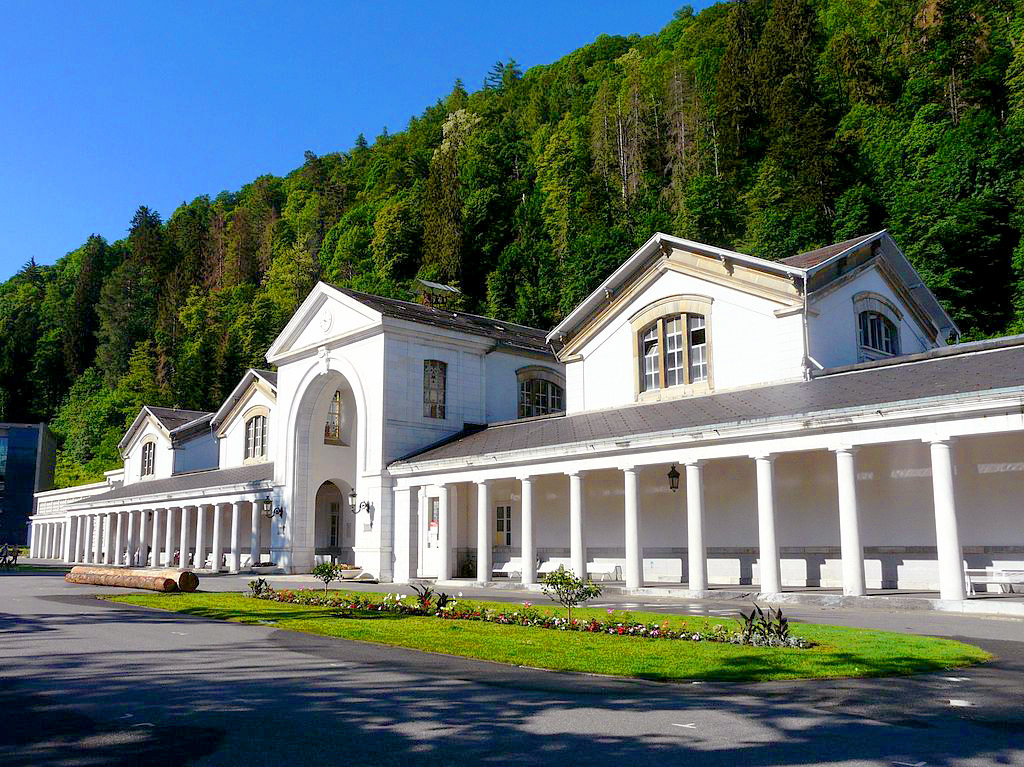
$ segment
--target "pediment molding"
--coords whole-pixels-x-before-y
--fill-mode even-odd
[[[565,345],[558,355],[563,362],[580,354],[582,347],[624,311],[628,310],[641,293],[667,272],[671,271],[767,300],[778,305],[780,309],[802,310],[802,294],[793,279],[761,271],[731,260],[727,257],[713,257],[666,245],[661,250],[660,256],[638,272],[633,280],[609,298],[609,302],[596,311]]]

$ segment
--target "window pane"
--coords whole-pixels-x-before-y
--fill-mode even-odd
[[[660,360],[660,354],[658,340],[658,326],[656,322],[646,330],[642,332],[640,344],[641,360],[641,387],[643,391],[655,390],[660,388],[659,366]]]
[[[424,389],[423,393],[424,411],[424,417],[445,419],[446,389],[446,363],[434,360],[424,360]]]
[[[674,386],[685,383],[684,368],[684,357],[682,319],[678,316],[665,320],[665,362],[666,386]]]
[[[689,368],[691,382],[706,381],[708,372],[705,317],[701,315],[693,314],[687,316],[687,325],[690,363]]]

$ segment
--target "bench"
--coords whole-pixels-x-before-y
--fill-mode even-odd
[[[592,562],[587,564],[587,572],[590,577],[599,576],[601,580],[610,580],[615,581],[622,580],[620,572],[620,566],[613,562],[603,561],[601,562]]]
[[[994,584],[999,585],[1001,593],[1014,593],[1013,586],[1024,586],[1024,569],[1014,569],[1001,567],[971,568],[965,568],[964,573],[969,594],[973,595],[977,594],[975,586],[982,584]]]
[[[555,572],[561,567],[568,571],[572,570],[569,558],[561,558],[555,557],[547,560],[538,567],[537,574],[543,576]]]
[[[513,557],[508,561],[499,566],[497,565],[492,568],[492,576],[503,576],[508,578],[517,577],[521,577],[522,573],[522,557]]]

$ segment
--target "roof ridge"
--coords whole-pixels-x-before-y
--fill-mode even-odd
[[[536,332],[545,336],[549,332],[544,329],[509,321],[461,310],[443,309],[411,301],[389,297],[342,287],[333,284],[332,287],[350,296],[365,296],[375,299],[408,305],[420,309],[465,316],[484,320],[490,322]]]

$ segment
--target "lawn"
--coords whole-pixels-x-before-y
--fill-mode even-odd
[[[791,631],[816,643],[811,649],[765,648],[720,643],[661,640],[441,619],[434,617],[370,613],[341,616],[337,610],[257,600],[235,593],[195,593],[189,594],[134,594],[109,597],[112,601],[235,622],[269,624],[282,629],[553,670],[604,674],[664,681],[689,680],[752,682],[780,679],[881,676],[943,670],[982,662],[992,657],[980,649],[957,641],[885,632],[808,624],[794,624]],[[668,620],[671,626],[686,626],[695,630],[718,623],[729,623],[730,619],[689,617],[633,611],[636,620],[658,622]],[[605,610],[578,609],[573,617],[606,616]],[[509,607],[508,603],[475,603],[492,607]]]

